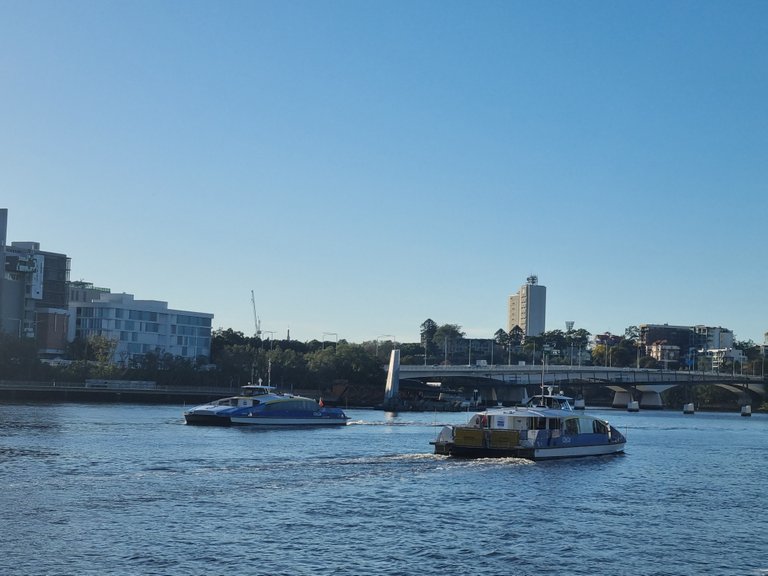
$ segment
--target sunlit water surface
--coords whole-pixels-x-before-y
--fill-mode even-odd
[[[51,404],[0,405],[0,547],[3,575],[147,574],[156,575],[248,574],[291,575],[369,574],[376,575],[595,575],[768,574],[768,417],[759,413],[747,419],[734,414],[598,411],[629,437],[624,456],[537,463],[514,459],[459,461],[433,455],[429,444],[442,424],[464,422],[467,414],[391,414],[370,410],[348,410],[354,422],[345,428],[276,430],[194,427],[183,424],[182,406]]]

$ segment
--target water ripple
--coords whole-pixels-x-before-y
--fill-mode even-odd
[[[664,415],[614,415],[632,426],[628,457],[540,463],[518,459],[456,460],[432,454],[428,441],[435,437],[434,415],[409,414],[391,420],[374,411],[354,411],[355,424],[341,429],[249,431],[180,426],[178,408],[64,405],[33,409],[0,406],[0,482],[0,538],[5,553],[3,575],[128,574],[179,576],[219,574],[320,575],[470,574],[474,576],[521,575],[629,575],[768,574],[768,521],[754,510],[763,497],[766,420],[757,417],[747,425],[729,416],[694,419]]]

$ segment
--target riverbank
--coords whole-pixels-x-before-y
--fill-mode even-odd
[[[137,383],[132,387],[130,382],[124,383],[117,387],[112,382],[102,387],[89,383],[55,382],[30,382],[0,381],[0,402],[83,402],[106,403],[161,404],[198,404],[237,394],[240,389],[235,387],[217,388],[189,387],[158,387],[153,382],[151,387],[146,383]],[[345,408],[363,408],[375,405],[386,411],[399,412],[464,412],[471,408],[455,403],[433,401],[407,402],[387,407],[376,402],[364,403],[360,405],[326,399],[327,403]],[[740,405],[724,405],[696,406],[696,412],[740,412]],[[317,391],[295,389],[294,393],[310,397],[317,397]],[[753,413],[768,411],[768,403],[764,403],[760,406],[752,405]],[[610,403],[590,403],[590,408],[603,409],[611,408]],[[670,411],[682,411],[682,407],[665,406],[661,410]]]

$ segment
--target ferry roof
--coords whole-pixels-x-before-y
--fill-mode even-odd
[[[249,390],[264,390],[268,392],[275,391],[277,387],[267,385],[249,384],[241,387],[242,391]]]

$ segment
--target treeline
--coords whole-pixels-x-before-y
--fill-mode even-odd
[[[281,390],[298,391],[328,398],[340,398],[351,403],[364,404],[381,401],[386,375],[382,369],[394,344],[390,342],[371,342],[360,345],[343,341],[333,342],[282,340],[272,340],[246,336],[231,329],[219,330],[212,334],[211,359],[201,357],[194,360],[151,352],[114,363],[115,342],[97,336],[72,342],[63,361],[45,362],[38,360],[35,341],[0,333],[0,380],[83,382],[88,379],[144,380],[157,382],[161,386],[207,387],[234,390],[250,382],[275,385]]]
[[[212,333],[211,358],[187,359],[166,354],[148,353],[136,358],[114,359],[116,342],[100,337],[74,341],[69,345],[64,362],[45,363],[38,359],[36,341],[0,333],[0,380],[50,380],[82,382],[90,378],[148,380],[167,386],[200,386],[233,389],[249,382],[269,382],[283,389],[313,391],[317,395],[356,397],[354,401],[363,401],[374,392],[380,396],[386,377],[384,369],[392,349],[398,347],[402,364],[459,365],[482,361],[492,364],[539,363],[623,367],[661,368],[658,361],[644,354],[639,341],[639,329],[631,325],[622,336],[608,334],[594,336],[584,329],[564,331],[554,330],[538,336],[525,336],[517,326],[508,332],[500,329],[489,339],[467,339],[460,325],[439,324],[428,318],[420,327],[420,343],[397,343],[390,340],[375,340],[356,344],[345,341],[318,341],[274,340],[247,336],[231,329],[219,329]],[[728,360],[721,370],[752,375],[763,375],[764,361],[758,345],[748,341],[735,343],[748,357],[743,366]],[[679,368],[674,364],[665,368]]]

